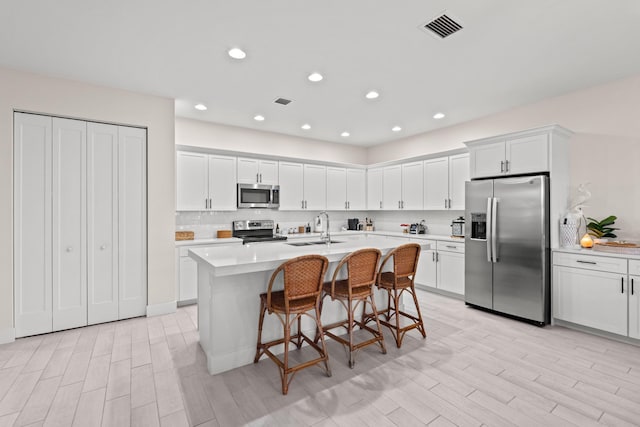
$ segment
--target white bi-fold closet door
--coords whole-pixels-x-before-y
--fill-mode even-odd
[[[146,131],[142,129],[15,112],[14,121],[15,174],[14,185],[14,282],[16,336],[24,336],[132,317],[145,314],[147,293],[146,270]]]

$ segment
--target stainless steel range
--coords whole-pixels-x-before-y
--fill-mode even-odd
[[[233,237],[239,238],[243,239],[243,244],[261,242],[283,241],[288,239],[286,236],[274,236],[274,220],[241,220],[232,222],[233,228]]]

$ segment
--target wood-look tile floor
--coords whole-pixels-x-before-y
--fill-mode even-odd
[[[134,319],[27,338],[0,346],[0,427],[9,426],[232,426],[244,425],[305,426],[420,426],[539,426],[640,425],[640,347],[557,327],[540,328],[466,307],[463,302],[428,293],[418,292],[429,335],[424,341],[415,330],[407,335],[400,351],[392,343],[390,334],[386,334],[388,352],[385,356],[373,345],[357,353],[355,369],[348,369],[345,351],[336,342],[328,341],[333,377],[326,377],[318,366],[297,373],[286,396],[281,395],[278,371],[269,359],[219,375],[210,376],[197,339],[195,306],[180,308],[176,314],[159,317]]]

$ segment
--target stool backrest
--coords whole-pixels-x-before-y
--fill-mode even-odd
[[[393,259],[394,283],[397,285],[399,279],[408,278],[409,276],[411,281],[414,280],[420,254],[421,250],[421,246],[416,243],[409,243],[397,247],[389,252],[387,254],[382,261],[378,274],[382,274],[385,265],[392,257]]]
[[[354,252],[346,256],[341,263],[346,260],[348,268],[348,279],[351,287],[357,287],[371,285],[375,283],[378,265],[381,257],[381,253],[378,249],[372,248],[366,248]]]
[[[320,255],[307,255],[292,259],[282,264],[276,272],[282,268],[284,271],[284,288],[285,298],[291,300],[312,297],[319,297],[321,292],[325,274],[328,267],[328,259]]]
[[[421,248],[417,243],[410,243],[397,247],[394,251],[393,258],[394,256],[394,272],[397,277],[406,277],[414,275],[416,271]]]

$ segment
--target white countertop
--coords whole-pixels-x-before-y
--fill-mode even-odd
[[[214,245],[227,244],[238,243],[242,244],[242,239],[236,238],[230,237],[232,238],[206,238],[189,240],[175,241],[176,247],[187,246],[195,246]]]
[[[632,259],[640,260],[640,255],[629,254],[610,252],[600,251],[591,249],[579,248],[557,248],[552,250],[553,252],[566,253],[582,255],[600,256],[617,258]]]
[[[464,238],[459,238],[446,235],[424,234],[413,234],[390,231],[352,231],[343,231],[331,232],[331,237],[346,236],[364,236],[368,235],[375,236],[387,236],[408,239],[419,239],[458,242],[464,242]],[[187,246],[196,246],[226,244],[242,242],[242,239],[236,238],[203,238],[201,239],[175,241],[176,247]],[[320,238],[321,233],[310,232],[312,233],[304,233],[286,234],[288,240],[303,239],[309,239],[311,240]]]
[[[332,233],[332,238],[341,242],[328,245],[324,244],[304,246],[292,246],[284,242],[276,242],[227,246],[223,247],[207,246],[200,248],[191,248],[188,255],[199,263],[203,263],[213,269],[214,276],[227,276],[275,269],[284,261],[299,256],[309,254],[318,254],[326,256],[330,262],[339,261],[344,255],[359,249],[373,247],[380,249],[384,254],[395,247],[407,243],[406,239],[361,233],[357,235],[340,235]],[[424,250],[431,246],[426,242],[421,244]]]

